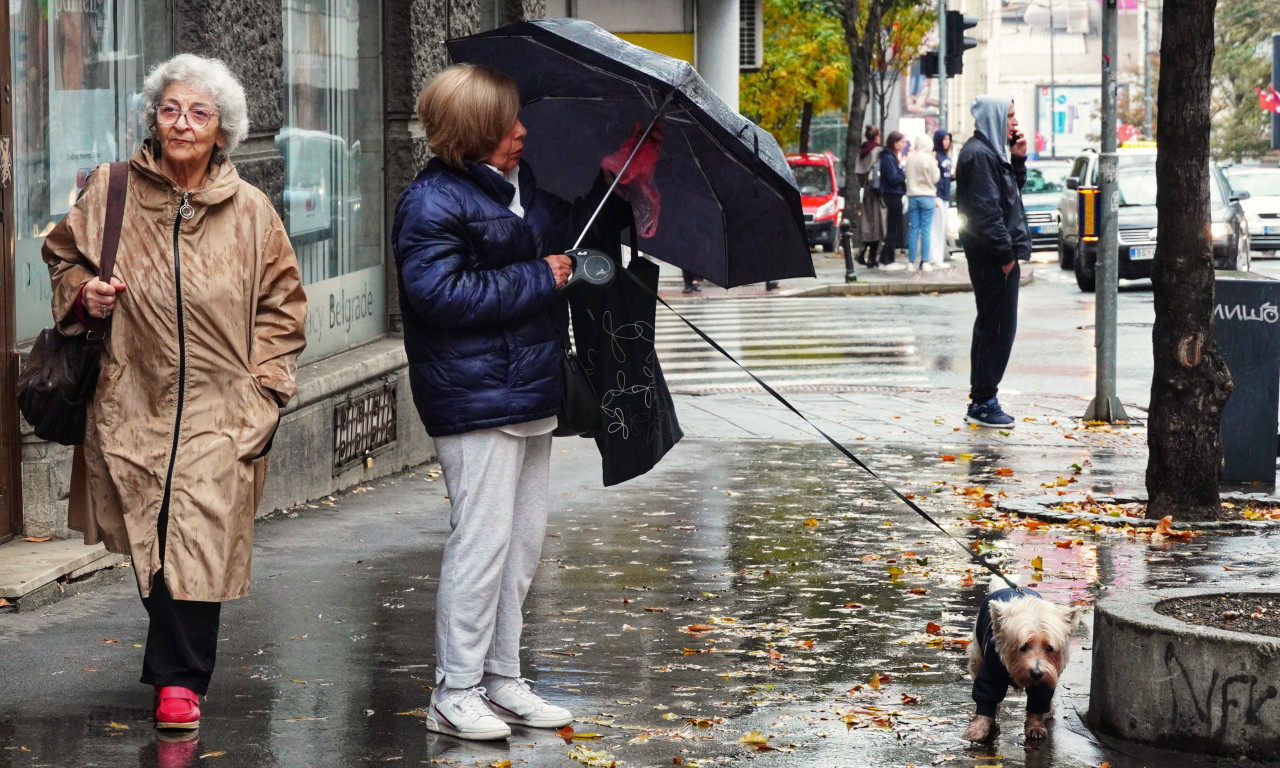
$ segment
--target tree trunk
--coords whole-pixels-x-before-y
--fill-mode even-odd
[[[858,157],[863,135],[863,126],[869,94],[869,81],[861,67],[852,67],[850,107],[846,135],[846,171],[842,195],[846,201],[846,206],[858,211],[858,215],[847,217],[852,226],[853,247],[858,251],[863,243],[862,236],[861,193],[858,175],[852,171]]]
[[[863,127],[872,86],[872,60],[874,52],[873,42],[880,32],[886,4],[895,0],[868,0],[868,15],[861,35],[858,28],[861,0],[843,0],[839,9],[847,49],[850,57],[851,79],[849,112],[846,136],[846,174],[842,193],[848,205],[860,210],[861,191],[857,174],[851,171],[857,160],[863,134]],[[862,221],[860,215],[852,218],[854,247],[860,249],[862,242]]]
[[[803,105],[799,137],[798,153],[806,155],[809,151],[810,132],[813,114],[813,103],[807,100]]]
[[[1217,487],[1222,455],[1220,417],[1233,383],[1218,348],[1212,321],[1214,302],[1214,274],[1209,227],[1209,191],[1211,70],[1214,53],[1214,0],[1166,0],[1161,55],[1162,69],[1158,90],[1160,137],[1156,167],[1158,195],[1158,241],[1152,275],[1155,310],[1153,337],[1154,368],[1149,412],[1149,459],[1146,474],[1150,517],[1172,516],[1184,520],[1211,520],[1222,515]]]

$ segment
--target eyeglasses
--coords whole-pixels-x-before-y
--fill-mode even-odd
[[[165,125],[171,125],[176,124],[180,116],[185,115],[188,123],[193,128],[205,128],[213,118],[219,114],[216,110],[203,107],[197,107],[185,110],[173,105],[161,105],[156,108],[156,116],[159,123]]]

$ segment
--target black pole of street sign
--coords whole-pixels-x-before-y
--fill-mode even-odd
[[[1102,98],[1101,151],[1099,157],[1099,215],[1101,219],[1101,234],[1097,247],[1097,260],[1095,278],[1095,301],[1096,393],[1085,414],[1087,420],[1107,422],[1127,421],[1127,416],[1116,392],[1116,331],[1118,292],[1118,237],[1117,220],[1119,205],[1117,170],[1117,73],[1118,25],[1117,0],[1105,0],[1102,21]]]
[[[938,17],[937,26],[939,42],[936,49],[938,61],[939,75],[939,128],[948,130],[948,76],[946,68],[947,54],[946,13],[946,0],[938,0]]]

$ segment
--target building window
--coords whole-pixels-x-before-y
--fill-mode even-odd
[[[761,0],[740,0],[739,8],[740,12],[739,43],[740,70],[759,70],[763,64],[763,28]]]
[[[275,142],[286,163],[284,198],[285,221],[307,288],[309,303],[307,360],[331,354],[384,333],[386,320],[384,279],[382,195],[382,102],[379,54],[379,3],[374,0],[285,0],[283,7],[285,103],[285,121]]]
[[[66,214],[90,171],[101,163],[128,159],[144,139],[140,111],[140,86],[148,68],[169,56],[169,16],[167,0],[10,0],[11,68],[13,83],[13,158],[15,217],[13,234],[15,243],[17,343],[26,343],[53,320],[50,314],[51,288],[47,269],[40,256],[44,236]]]

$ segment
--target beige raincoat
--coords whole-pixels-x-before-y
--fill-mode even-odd
[[[185,197],[194,213],[189,220],[178,215],[185,194],[160,171],[158,161],[145,146],[131,160],[127,199],[114,275],[125,282],[108,325],[101,373],[82,445],[75,450],[69,513],[70,527],[84,533],[86,545],[102,541],[110,551],[131,555],[142,595],[149,596],[153,574],[161,567],[157,527],[162,504],[169,501],[164,567],[166,584],[176,600],[223,601],[246,595],[250,578],[253,521],[266,470],[265,451],[278,423],[279,410],[295,393],[296,360],[305,343],[305,299],[296,258],[279,217],[265,194],[241,180],[230,161],[214,165],[203,187]],[[51,272],[53,316],[64,334],[84,333],[73,309],[80,287],[97,273],[106,206],[107,170],[104,166],[90,177],[85,193],[46,238],[42,255]]]

